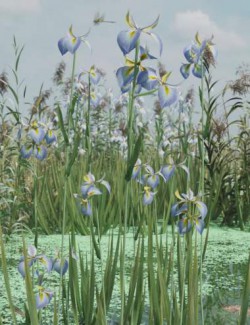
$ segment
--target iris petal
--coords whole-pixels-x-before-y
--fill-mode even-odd
[[[203,67],[199,64],[194,64],[192,71],[193,75],[198,78],[202,78],[202,77],[204,73],[205,68],[204,67],[202,68]]]
[[[176,87],[172,87],[167,85],[163,85],[159,87],[158,93],[160,104],[162,108],[169,106],[176,102],[178,97],[178,92]]]
[[[47,150],[45,146],[41,145],[42,146],[36,146],[36,148],[34,150],[34,155],[37,159],[42,161],[43,160],[47,157]]]
[[[154,195],[154,193],[150,191],[145,191],[143,197],[143,203],[144,205],[148,205],[152,203]]]
[[[68,49],[65,42],[65,37],[61,38],[58,42],[58,47],[62,55],[66,54],[68,51]]]
[[[169,180],[173,175],[175,171],[176,167],[175,165],[166,165],[162,167],[161,170],[162,175],[164,176],[165,182]]]
[[[118,34],[117,41],[118,44],[120,48],[124,55],[128,54],[131,51],[136,47],[136,43],[140,36],[141,32],[141,30],[139,29],[133,30],[135,29],[128,31],[122,31]]]
[[[195,226],[197,231],[198,231],[201,235],[204,229],[205,225],[204,221],[200,218],[198,218],[195,222]]]
[[[150,176],[147,179],[147,185],[151,187],[153,189],[157,187],[160,181],[159,177],[160,176],[155,174]]]
[[[207,213],[208,209],[207,211],[207,207],[206,204],[200,201],[196,201],[196,205],[200,213],[202,218],[204,219],[206,217]]]
[[[191,64],[182,64],[181,68],[180,66],[180,71],[184,79],[187,79],[188,78],[190,74],[190,70]]]
[[[128,67],[124,66],[126,67],[122,67],[117,70],[116,75],[120,88],[128,86],[131,81],[133,80],[134,74],[134,67]]]
[[[58,273],[63,275],[67,272],[68,268],[68,261],[65,259],[63,260],[59,258],[58,258],[53,261],[53,270],[54,270]]]
[[[38,144],[42,141],[45,136],[45,132],[43,128],[39,127],[35,128],[32,128],[28,133],[28,134],[35,143]]]
[[[32,156],[33,150],[33,146],[31,145],[23,145],[21,148],[20,153],[22,157],[23,158],[27,159],[30,158],[31,154]]]
[[[37,309],[41,309],[47,306],[49,303],[50,302],[49,295],[48,295],[44,292],[39,292],[36,296],[35,298],[36,302],[36,307]]]
[[[153,90],[159,83],[159,82],[156,71],[153,69],[149,68],[145,71],[141,72],[140,73],[138,76],[138,83],[140,83],[142,87],[150,91],[151,90]]]
[[[57,137],[56,139],[56,136],[52,130],[48,130],[45,136],[46,143],[49,144],[50,144],[56,141]]]

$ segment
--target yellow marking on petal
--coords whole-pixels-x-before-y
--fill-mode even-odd
[[[172,72],[168,72],[162,76],[161,81],[164,83],[166,83],[167,79],[168,79]]]
[[[198,31],[195,36],[195,40],[200,46],[201,44],[201,42]]]
[[[130,67],[134,67],[135,63],[134,61],[126,57],[125,61],[125,65]]]
[[[169,87],[167,85],[166,87],[165,85],[164,90],[167,96],[169,95],[171,91]]]
[[[75,34],[74,36],[72,29],[72,24],[69,29],[69,34],[73,37],[71,38],[75,38]]]
[[[125,20],[128,26],[132,28],[135,28],[135,26],[132,16],[131,17],[129,10],[126,15]]]
[[[179,200],[183,200],[183,199],[180,195],[178,190],[175,191],[175,195]]]
[[[84,181],[89,182],[90,182],[90,178],[88,174],[83,177]]]

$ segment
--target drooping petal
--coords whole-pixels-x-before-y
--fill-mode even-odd
[[[34,155],[37,159],[42,161],[43,160],[47,157],[47,150],[45,146],[41,145],[39,146],[37,145],[34,150]]]
[[[36,254],[37,254],[37,250],[35,246],[33,245],[29,245],[27,251],[29,257],[34,258],[35,258]]]
[[[36,307],[38,310],[43,308],[47,306],[49,303],[50,302],[50,298],[48,294],[47,294],[43,291],[39,291],[39,293],[35,296],[36,306]]]
[[[120,88],[125,87],[133,80],[134,74],[134,67],[129,67],[126,66],[119,68],[116,73],[116,75]]]
[[[175,165],[166,165],[162,167],[161,170],[162,175],[164,176],[165,182],[169,180],[173,175],[175,171],[176,167]]]
[[[71,54],[74,54],[79,47],[81,43],[81,38],[79,37],[72,36],[69,32],[66,37],[65,36],[64,45]]]
[[[111,186],[110,185],[107,181],[103,180],[101,180],[100,183],[101,184],[104,186],[105,186],[105,187],[108,191],[110,195],[111,190]]]
[[[145,187],[144,189],[143,202],[144,205],[148,205],[152,203],[154,196],[155,193],[149,190],[151,189],[149,187]]]
[[[54,269],[57,273],[62,274],[62,276],[67,272],[68,268],[68,261],[65,259],[56,258],[53,262],[53,271]]]
[[[82,214],[86,215],[87,216],[91,216],[92,214],[92,208],[90,202],[87,200],[82,199],[81,202],[81,210]]]
[[[68,51],[67,45],[66,45],[65,41],[65,37],[61,38],[58,42],[58,47],[62,55],[66,54]]]
[[[151,187],[153,189],[157,187],[160,181],[159,176],[160,175],[155,174],[150,176],[147,179],[147,185]]]
[[[206,204],[200,201],[196,201],[196,205],[200,213],[202,218],[204,219],[206,217],[208,210]]]
[[[192,71],[193,75],[198,78],[202,78],[205,72],[205,67],[199,64],[194,64]]]
[[[118,44],[120,48],[124,55],[128,54],[131,51],[136,47],[137,40],[139,39],[141,32],[141,30],[139,29],[135,29],[127,31],[122,31],[118,34],[117,41]]]
[[[22,157],[23,158],[27,159],[30,158],[31,154],[32,156],[33,150],[33,146],[31,145],[23,145],[21,148],[20,153]]]
[[[94,92],[91,92],[90,95],[90,100],[91,104],[93,107],[97,107],[99,105],[101,98],[99,95]]]
[[[204,229],[205,225],[205,224],[202,218],[200,217],[201,218],[197,218],[195,221],[195,226],[197,231],[198,231],[201,235]]]
[[[162,109],[163,108],[169,106],[170,106],[176,102],[178,98],[178,92],[176,87],[174,87],[166,85],[163,85],[159,87],[158,93],[159,101]]]
[[[139,73],[138,78],[138,83],[140,83],[142,87],[150,91],[151,90],[152,90],[158,86],[159,82],[157,74],[155,70],[151,68],[148,68],[148,69]]]
[[[152,37],[152,38],[158,42],[159,46],[159,52],[160,56],[161,56],[163,48],[163,43],[161,39],[157,34],[149,32],[147,32],[148,35]]]
[[[22,276],[24,278],[26,273],[25,268],[25,264],[24,260],[20,262],[18,266],[18,271]]]
[[[32,128],[28,133],[28,134],[33,141],[37,144],[38,144],[42,141],[45,136],[45,132],[43,128],[39,127],[35,128]]]
[[[97,72],[94,66],[93,65],[90,69],[89,73],[90,77],[92,83],[96,85],[97,84],[99,83],[101,76],[101,74]]]
[[[46,143],[49,144],[50,144],[56,141],[57,139],[55,133],[53,132],[54,131],[49,129],[46,134],[45,137]]]
[[[186,233],[190,231],[192,227],[191,221],[187,218],[182,218],[184,219],[179,220],[178,225],[177,223],[178,231],[181,235]]]
[[[190,73],[191,64],[182,64],[180,68],[180,71],[184,79],[187,79],[189,77]]]
[[[138,177],[136,176],[138,176],[140,172],[142,167],[141,160],[138,158],[135,165],[133,169],[131,178],[134,179]]]

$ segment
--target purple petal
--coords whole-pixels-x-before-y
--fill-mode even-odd
[[[58,47],[62,55],[66,54],[68,51],[68,49],[65,42],[65,37],[61,38],[58,42]]]
[[[62,276],[67,272],[68,268],[68,262],[65,258],[64,260],[58,258],[53,261],[53,271],[54,269],[57,273],[62,274]]]
[[[45,132],[43,128],[39,127],[35,128],[32,128],[28,133],[28,134],[35,143],[38,144],[42,141],[45,136]]]
[[[53,132],[52,130],[48,130],[45,136],[46,143],[49,144],[50,144],[56,141],[57,140],[56,136]]]
[[[174,87],[166,85],[163,85],[159,87],[158,94],[161,107],[163,108],[167,106],[170,106],[177,101],[178,97],[178,92],[176,87]]]
[[[175,165],[166,165],[161,168],[161,172],[164,177],[165,181],[168,181],[173,175],[175,171],[176,167]]]
[[[140,36],[141,32],[140,28],[135,30],[126,31],[122,31],[118,34],[117,41],[117,42],[120,48],[124,55],[128,54],[131,51],[136,47],[136,43]]]
[[[43,308],[47,306],[49,304],[50,300],[50,298],[48,294],[43,291],[40,291],[36,296],[35,298],[36,302],[36,307],[38,310]]]
[[[198,78],[202,78],[202,75],[203,77],[205,71],[205,67],[203,65],[203,69],[202,66],[199,64],[195,64],[192,70],[193,75]]]
[[[184,79],[187,79],[188,78],[190,74],[190,70],[191,64],[182,64],[181,68],[180,66],[180,71]]]
[[[45,146],[41,145],[42,146],[36,146],[36,148],[34,150],[34,155],[37,159],[42,161],[43,160],[47,157],[47,150]]]
[[[195,226],[197,231],[198,231],[201,235],[204,229],[205,225],[204,221],[200,218],[198,218],[195,222]]]
[[[119,68],[116,73],[116,75],[120,88],[127,86],[133,79],[134,75],[134,67],[128,67],[124,66],[124,67]]]
[[[21,148],[20,153],[22,157],[23,158],[27,159],[30,158],[31,154],[32,156],[33,150],[33,146],[31,145],[23,145]]]
[[[196,201],[196,205],[201,215],[202,219],[204,219],[206,217],[208,209],[207,208],[206,204],[200,201]]]
[[[152,203],[154,196],[155,193],[154,193],[150,191],[145,191],[143,197],[143,203],[144,205],[148,205]]]
[[[150,91],[151,90],[153,90],[159,83],[158,77],[156,72],[154,69],[148,68],[147,70],[140,73],[139,72],[138,79],[138,83],[140,83],[142,87]]]

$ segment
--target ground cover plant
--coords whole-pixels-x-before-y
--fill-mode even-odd
[[[27,116],[23,114],[21,105],[27,90],[19,80],[19,71],[23,50],[14,39],[15,64],[10,72],[12,76],[2,73],[0,80],[0,137],[1,141],[0,206],[1,285],[0,324],[215,324],[232,323],[247,324],[249,317],[250,267],[249,246],[249,173],[250,163],[248,113],[246,109],[250,75],[247,67],[240,68],[236,80],[220,88],[212,75],[218,56],[214,38],[202,39],[197,32],[191,45],[184,46],[184,63],[180,64],[180,84],[171,84],[171,73],[159,59],[164,46],[160,36],[155,33],[159,18],[144,27],[138,26],[130,12],[124,17],[128,28],[117,35],[117,43],[124,58],[124,66],[118,67],[115,75],[121,92],[117,97],[105,87],[103,71],[94,65],[79,73],[75,68],[80,46],[89,46],[89,33],[77,37],[71,25],[66,35],[58,40],[58,49],[62,56],[69,54],[72,58],[71,77],[65,77],[65,61],[59,64],[53,77],[54,90],[44,90],[42,86]],[[183,82],[188,78],[197,78],[201,81],[196,97],[194,88],[181,95]],[[148,37],[157,42],[159,56],[153,56],[145,43]],[[112,23],[99,16],[95,18],[95,24]],[[236,110],[241,117],[235,120],[233,116]],[[199,109],[198,120],[194,112]]]

